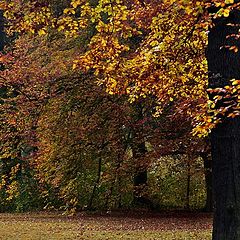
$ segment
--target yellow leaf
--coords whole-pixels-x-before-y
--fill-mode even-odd
[[[234,0],[225,0],[225,4],[233,4],[234,2]]]
[[[38,35],[41,36],[46,34],[46,31],[44,29],[41,29],[38,31]]]
[[[232,85],[239,85],[240,84],[240,80],[234,80],[232,83]]]
[[[224,9],[223,14],[224,17],[228,17],[230,12],[230,10],[228,9]]]
[[[58,31],[60,31],[64,30],[65,27],[62,25],[61,24],[58,28]]]
[[[72,66],[72,68],[74,71],[77,67],[77,64],[74,63]]]

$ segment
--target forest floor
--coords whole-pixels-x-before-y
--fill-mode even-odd
[[[150,213],[142,212],[138,213],[126,212],[98,214],[80,213],[75,216],[71,217],[64,216],[58,213],[41,213],[13,214],[0,214],[0,239],[9,240],[73,240],[77,239],[82,240],[142,240],[211,240],[212,218],[211,214],[182,212],[162,213]]]

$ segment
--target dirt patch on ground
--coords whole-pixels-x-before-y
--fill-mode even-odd
[[[40,213],[18,214],[0,214],[0,222],[13,221],[49,222],[78,222],[79,225],[86,226],[95,230],[135,230],[158,231],[186,230],[208,230],[212,228],[212,214],[201,213],[185,212],[173,212],[151,213],[142,211],[136,212],[122,211],[124,212],[93,213],[86,213],[88,212],[79,213],[74,216],[64,216],[60,213],[46,213],[38,212]]]
[[[208,230],[212,228],[212,214],[200,213],[175,213],[149,213],[144,212],[140,213],[114,213],[104,214],[84,215],[73,218],[85,223],[98,222],[98,227],[102,230],[135,230],[158,231],[186,230]]]
[[[132,231],[136,230],[155,231],[162,231],[185,230],[191,231],[192,230],[208,230],[212,228],[212,214],[201,213],[185,212],[173,212],[151,213],[142,211],[140,212],[119,212],[97,213],[86,213],[88,212],[79,213],[74,216],[64,216],[60,213],[46,213],[44,212],[24,214],[0,214],[0,222],[17,222],[21,221],[40,222],[73,222],[86,227],[89,229],[98,230],[109,230],[113,231],[124,230]]]

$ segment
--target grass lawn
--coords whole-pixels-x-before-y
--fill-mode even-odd
[[[177,239],[182,240],[206,240],[211,239],[211,216],[207,215],[195,214],[175,215],[139,215],[135,216],[127,215],[90,215],[84,214],[73,217],[65,217],[58,214],[48,213],[34,213],[30,214],[0,214],[0,239],[9,240],[58,240],[67,239],[71,240],[75,239],[104,240],[116,240],[120,239],[133,240],[173,240]]]
[[[108,239],[119,240],[117,239],[136,240],[176,240],[206,240],[211,239],[211,235],[210,231],[197,232],[181,231],[172,231],[160,232],[154,231],[156,232],[142,231],[132,231],[126,232],[121,231],[117,232],[104,232],[86,233],[83,237],[82,239],[106,240]]]

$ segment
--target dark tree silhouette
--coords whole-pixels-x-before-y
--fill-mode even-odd
[[[226,119],[214,129],[211,136],[213,167],[213,187],[215,203],[213,234],[213,240],[240,240],[240,120],[238,117],[233,119]],[[222,87],[229,84],[230,79],[240,79],[240,52],[236,53],[225,48],[226,45],[235,45],[240,48],[240,41],[235,39],[234,37],[226,37],[232,34],[237,34],[239,30],[240,18],[240,12],[235,10],[226,18],[222,17],[215,20],[215,26],[209,31],[209,40],[207,52],[209,75],[209,84],[211,88]],[[210,99],[214,96],[210,95]]]

